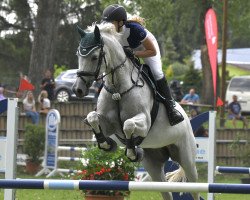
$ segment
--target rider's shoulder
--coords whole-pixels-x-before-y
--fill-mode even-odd
[[[128,28],[136,30],[144,30],[145,29],[140,23],[132,21],[128,21],[125,25],[127,29]]]

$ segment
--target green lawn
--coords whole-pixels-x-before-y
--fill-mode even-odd
[[[54,200],[52,199],[59,200],[83,200],[84,198],[80,191],[55,190],[16,190],[16,200]],[[130,197],[126,200],[162,200],[161,196],[159,192],[131,192]],[[242,194],[215,194],[215,200],[250,200],[250,195]],[[246,175],[217,175],[215,182],[220,183],[240,183],[240,178],[248,176]],[[206,164],[197,164],[199,176],[199,182],[206,182],[207,179]],[[18,173],[17,176],[19,178],[34,178],[33,176],[27,175],[23,173]],[[4,200],[4,193],[3,189],[0,189],[0,200]],[[207,196],[205,192],[202,196],[205,200]],[[2,174],[0,174],[0,178],[4,178]],[[59,179],[62,177],[53,177]],[[44,177],[38,177],[41,178],[46,178]],[[67,179],[67,177],[64,178]]]
[[[229,77],[238,76],[249,75],[249,70],[246,70],[235,66],[229,65],[227,65],[226,68],[227,72],[228,70],[229,76]],[[219,73],[221,77],[221,66],[219,66]]]

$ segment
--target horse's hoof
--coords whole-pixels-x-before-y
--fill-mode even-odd
[[[98,145],[99,149],[103,150],[107,152],[113,152],[117,150],[117,144],[114,140],[110,138],[106,138],[106,141],[109,146],[110,144],[110,148],[106,149],[107,148],[102,148],[98,142]]]
[[[133,162],[141,162],[143,160],[144,152],[142,148],[138,148],[134,149],[134,151],[135,156],[136,154],[135,159],[131,159],[131,158],[127,156],[127,150],[126,148],[125,154],[130,161]]]

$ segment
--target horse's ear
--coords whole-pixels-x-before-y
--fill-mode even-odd
[[[76,24],[78,32],[80,35],[82,39],[86,34],[83,29],[82,29],[77,25]]]
[[[97,26],[95,26],[94,32],[95,38],[99,41],[101,37],[99,27]]]

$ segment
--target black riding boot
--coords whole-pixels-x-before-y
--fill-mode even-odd
[[[166,108],[168,117],[169,119],[170,125],[173,126],[179,123],[184,120],[183,116],[182,115],[179,111],[174,108],[175,106],[175,100],[172,98],[170,90],[166,79],[163,76],[163,78],[157,81],[157,89],[161,96],[163,96],[165,99],[165,101],[163,102]]]

